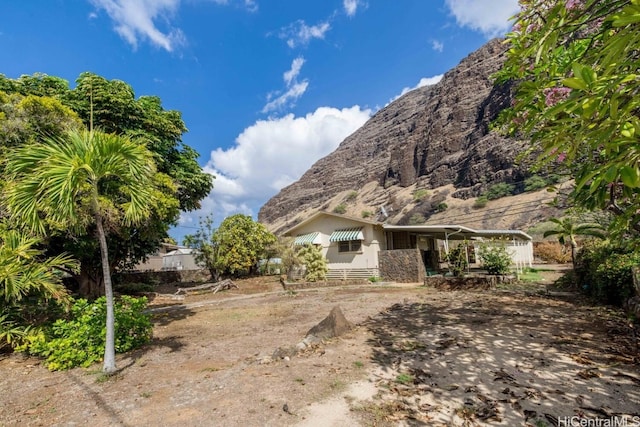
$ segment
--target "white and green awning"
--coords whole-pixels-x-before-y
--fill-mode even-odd
[[[320,233],[318,232],[314,232],[312,233],[302,234],[295,237],[294,244],[295,245],[315,244],[319,244],[321,243],[320,238]]]
[[[353,228],[348,228],[344,229],[336,230],[330,235],[330,242],[350,241],[357,240],[364,240],[364,236],[363,234],[362,227],[357,227]]]

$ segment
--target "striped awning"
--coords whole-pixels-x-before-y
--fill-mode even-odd
[[[312,232],[314,233],[309,233],[296,236],[294,241],[294,245],[316,244],[320,244],[321,243],[319,237],[320,233],[318,232]]]
[[[336,230],[331,234],[330,238],[330,242],[349,241],[356,240],[364,240],[363,232],[362,231],[362,227],[358,227],[354,228],[351,228]]]

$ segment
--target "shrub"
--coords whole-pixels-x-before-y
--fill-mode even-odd
[[[601,303],[611,304],[620,306],[635,293],[631,267],[640,265],[640,253],[632,251],[609,242],[592,241],[587,243],[579,253],[576,259],[576,273],[578,284],[581,290]]]
[[[149,283],[140,283],[134,282],[136,283],[121,283],[114,286],[114,290],[122,294],[131,295],[137,295],[142,293],[146,293],[153,292],[155,289],[154,285]]]
[[[488,201],[487,196],[482,195],[484,196],[479,196],[475,201],[472,207],[477,209],[482,208],[483,208],[487,205]]]
[[[369,218],[373,216],[373,212],[366,210],[361,212],[361,217],[364,219]]]
[[[413,193],[413,200],[416,202],[421,202],[425,200],[429,194],[429,190],[422,188],[418,189],[416,189]]]
[[[465,249],[465,244],[461,244],[456,247],[449,250],[449,253],[445,257],[445,259],[449,265],[449,270],[454,276],[459,277],[463,275],[468,266],[466,250]]]
[[[524,191],[529,192],[538,190],[547,187],[548,183],[544,178],[538,175],[534,175],[524,180]]]
[[[442,202],[436,206],[436,211],[441,212],[445,211],[448,207],[448,205],[446,203]]]
[[[489,187],[488,192],[487,190],[486,196],[488,200],[492,200],[508,196],[514,193],[515,187],[513,184],[503,183],[498,183]]]
[[[571,261],[571,252],[566,245],[562,245],[558,242],[547,241],[543,241],[534,246],[534,255],[541,260],[550,263],[567,263]]]
[[[346,213],[346,211],[347,209],[345,204],[342,203],[338,205],[333,209],[333,213],[342,214]]]
[[[64,370],[78,366],[87,367],[96,362],[102,360],[105,344],[106,333],[104,322],[106,315],[106,299],[102,297],[91,303],[84,299],[75,300],[68,319],[58,319],[51,325],[28,338],[28,342],[18,350],[24,350],[33,355],[37,355],[45,358],[47,367],[51,370]],[[135,298],[123,295],[115,304],[115,349],[117,353],[123,353],[141,346],[150,341],[152,334],[152,326],[149,314],[144,313],[147,303],[146,298]]]
[[[346,198],[346,201],[353,201],[357,198],[358,194],[358,192],[354,190],[349,193]]]
[[[306,244],[298,251],[298,257],[306,267],[305,280],[312,282],[325,280],[328,269],[326,260],[323,256],[320,248],[310,244]]]
[[[493,242],[494,243],[483,244],[480,246],[479,255],[483,267],[489,274],[500,275],[507,274],[512,263],[512,258],[504,244]]]

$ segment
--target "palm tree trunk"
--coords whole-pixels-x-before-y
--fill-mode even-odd
[[[574,269],[575,269],[576,261],[576,257],[578,249],[578,246],[576,241],[574,237],[572,235],[570,241],[571,250],[572,264]]]
[[[109,261],[108,260],[108,250],[101,214],[95,213],[97,229],[97,233],[100,245],[101,255],[101,261],[105,288],[106,304],[106,335],[103,370],[104,374],[111,374],[115,373],[117,369],[115,363],[115,326],[114,303]]]

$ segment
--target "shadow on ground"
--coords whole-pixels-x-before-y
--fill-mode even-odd
[[[365,324],[372,334],[369,343],[373,350],[372,358],[379,371],[381,392],[375,408],[369,408],[368,415],[377,423],[394,422],[402,418],[411,425],[474,425],[479,422],[495,425],[559,425],[557,420],[572,416],[589,417],[639,416],[640,410],[640,378],[637,340],[633,328],[614,310],[545,297],[473,292],[452,292],[430,300],[395,304]]]

